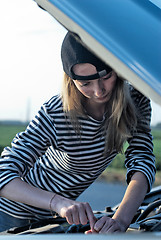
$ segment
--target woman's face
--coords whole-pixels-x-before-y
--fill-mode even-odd
[[[113,88],[114,88],[117,76],[115,72],[113,71],[103,77],[98,79],[92,80],[73,80],[75,85],[80,92],[91,101],[94,103],[105,103],[109,100],[112,93]],[[97,71],[94,65],[87,63],[83,63],[81,64],[76,64],[73,68],[74,73],[77,75],[85,76],[88,75],[92,75],[96,73],[97,73]]]

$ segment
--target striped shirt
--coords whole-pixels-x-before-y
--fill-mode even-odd
[[[105,169],[117,154],[116,150],[109,154],[104,155],[105,135],[102,131],[105,117],[100,121],[96,120],[89,116],[85,116],[78,118],[81,125],[81,139],[75,132],[75,130],[63,111],[62,102],[60,95],[56,95],[43,105],[38,113],[28,126],[24,132],[18,133],[12,142],[12,146],[4,148],[0,162],[0,189],[14,178],[19,177],[29,184],[42,189],[57,193],[65,197],[72,199],[76,199]],[[129,139],[129,146],[126,152],[125,165],[127,169],[127,182],[129,182],[132,171],[141,171],[146,175],[149,185],[149,191],[154,180],[155,170],[155,158],[153,154],[153,150],[152,137],[150,131],[150,124],[151,112],[150,101],[138,91],[131,89],[131,95],[141,115],[138,121],[137,132],[134,133],[133,137]],[[50,211],[38,208],[21,203],[15,202],[1,197],[0,210],[17,217],[22,218],[37,218],[39,219],[51,217]]]

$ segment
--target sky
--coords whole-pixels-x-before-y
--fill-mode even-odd
[[[61,44],[66,33],[66,29],[59,23],[48,13],[39,8],[33,0],[1,0],[0,17],[0,27],[1,31],[0,46],[0,87],[1,91],[0,96],[0,120],[15,120],[28,121],[33,118],[43,103],[54,95],[60,92],[61,88],[61,82],[63,77],[63,73],[60,55]],[[155,125],[161,121],[161,106],[153,102],[152,103],[152,125]]]

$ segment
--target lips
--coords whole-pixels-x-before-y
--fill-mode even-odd
[[[109,96],[109,94],[106,95],[101,97],[98,97],[95,99],[99,100],[103,100]]]
[[[108,100],[109,100],[110,96],[111,96],[111,92],[110,92],[104,96],[100,97],[98,97],[95,99],[99,101]],[[107,99],[107,98],[108,98],[108,99]]]

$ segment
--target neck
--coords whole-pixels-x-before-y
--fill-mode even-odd
[[[105,104],[98,104],[87,101],[86,101],[84,105],[84,107],[88,115],[92,117],[97,120],[102,120],[103,118],[103,116],[105,112]]]

